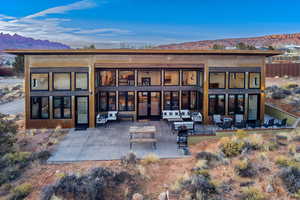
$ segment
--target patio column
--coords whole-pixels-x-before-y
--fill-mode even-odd
[[[209,69],[207,61],[206,63],[204,63],[203,81],[203,112],[204,124],[208,124],[209,123],[208,108],[209,104],[208,106],[208,97],[209,81],[208,83],[209,79]]]
[[[89,127],[95,127],[95,71],[94,60],[94,56],[91,56],[89,66]]]

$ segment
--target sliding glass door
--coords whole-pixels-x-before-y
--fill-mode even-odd
[[[248,97],[248,120],[258,120],[259,118],[260,99],[258,94],[249,94]]]

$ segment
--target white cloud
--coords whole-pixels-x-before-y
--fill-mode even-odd
[[[63,6],[59,6],[47,9],[37,13],[24,17],[25,19],[29,19],[39,17],[45,16],[51,14],[61,14],[65,13],[69,11],[76,10],[81,10],[91,8],[96,6],[97,5],[93,2],[89,0],[82,0],[77,2]]]
[[[113,33],[122,34],[126,34],[131,32],[129,30],[125,30],[114,28],[100,28],[98,29],[82,30],[77,31],[74,33],[83,34],[97,34],[95,33],[100,34],[115,34]]]

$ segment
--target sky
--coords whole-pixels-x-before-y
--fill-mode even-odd
[[[15,33],[37,39],[46,39],[67,44],[73,47],[81,47],[85,45],[95,44],[99,48],[118,47],[122,44],[137,45],[152,45],[176,43],[205,40],[241,37],[251,37],[272,34],[293,33],[300,32],[300,0],[294,0],[285,1],[279,0],[159,0],[10,0],[0,5],[0,32],[13,34]]]

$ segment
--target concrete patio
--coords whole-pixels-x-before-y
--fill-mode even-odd
[[[129,122],[123,121],[109,124],[108,127],[92,128],[81,131],[75,131],[75,129],[70,129],[70,132],[58,146],[56,151],[48,161],[50,163],[69,162],[93,160],[114,160],[118,159],[132,151],[140,158],[141,158],[150,153],[153,153],[157,155],[161,158],[179,158],[184,156],[182,150],[177,150],[176,137],[177,136],[172,134],[170,129],[166,122],[160,121],[138,122]],[[134,144],[131,151],[129,147],[129,135],[128,131],[130,126],[143,126],[145,125],[152,125],[156,127],[157,132],[156,136],[157,140],[157,149],[153,149],[151,145],[147,143],[139,144]]]

